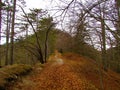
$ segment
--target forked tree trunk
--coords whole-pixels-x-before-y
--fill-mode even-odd
[[[21,6],[19,6],[22,10],[28,22],[31,26],[35,35],[37,47],[38,48],[37,53],[38,51],[39,55],[37,58],[41,60],[40,61],[43,65],[44,61],[44,60],[42,52],[42,48],[41,48],[38,35],[31,21],[30,21],[28,16],[24,10]]]

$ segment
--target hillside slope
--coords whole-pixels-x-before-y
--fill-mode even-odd
[[[76,54],[70,53],[66,53],[68,54],[65,54],[63,58],[66,59],[66,63],[68,60],[71,66],[72,64],[72,66],[74,70],[74,72],[76,72],[80,78],[81,76],[87,80],[92,84],[96,86],[99,90],[102,90],[101,86],[102,87],[103,85],[104,89],[105,90],[120,90],[120,74],[114,72],[110,70],[107,72],[106,72],[101,68],[99,68],[97,63],[95,61],[88,58],[86,58],[82,56]]]
[[[62,55],[60,53],[56,52],[55,54],[50,56],[48,63],[46,64],[45,65],[43,69],[41,69],[37,67],[34,68],[34,73],[26,78],[23,79],[22,82],[19,82],[17,83],[13,86],[9,87],[9,90],[16,90],[17,87],[17,90],[54,90],[101,90],[101,87],[99,69],[95,63],[91,60],[78,55],[77,54],[69,53]],[[105,72],[101,70],[102,71],[103,81],[103,85],[105,90],[120,90],[120,79],[119,77],[120,75],[110,72],[106,73]]]

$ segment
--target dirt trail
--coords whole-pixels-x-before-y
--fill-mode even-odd
[[[52,58],[51,56],[49,60],[52,61],[54,61],[53,65],[60,65],[64,64],[64,62],[62,58],[60,57],[62,57],[61,54],[56,51],[54,56]]]
[[[27,78],[28,79],[23,79],[23,81],[22,82],[17,84],[17,85],[13,87],[15,88],[8,89],[11,90],[29,90],[27,89],[32,90],[97,90],[94,86],[90,84],[86,81],[79,77],[78,76],[72,69],[71,66],[70,66],[65,62],[60,53],[56,52],[54,56],[53,54],[49,59],[49,61],[45,66],[40,72],[36,72],[38,73],[33,75],[32,76]]]
[[[89,84],[84,80],[83,79],[78,77],[77,74],[75,74],[71,67],[67,64],[64,61],[60,53],[56,52],[54,56],[51,56],[50,61],[55,61],[53,62],[48,64],[41,73],[42,74],[37,75],[34,79],[33,77],[33,81],[36,85],[34,86],[36,87],[30,88],[30,90],[34,90],[32,89],[37,90],[97,90],[93,85]]]
[[[27,77],[22,79],[22,81],[17,83],[13,86],[6,90],[99,90],[97,89],[102,90],[100,89],[99,76],[98,71],[96,65],[93,63],[92,63],[84,58],[78,55],[72,54],[61,55],[61,54],[56,51],[54,55],[51,55],[49,59],[47,65],[46,63],[43,69],[39,68],[41,67],[34,68],[34,70],[32,74]],[[111,83],[115,81],[110,78],[106,78],[109,76],[105,76],[106,90],[120,90],[118,86],[119,86],[118,83]]]

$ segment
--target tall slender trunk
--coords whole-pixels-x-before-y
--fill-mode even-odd
[[[11,41],[10,54],[10,64],[12,65],[14,61],[14,51],[13,53],[14,49],[14,29],[15,21],[15,17],[16,5],[16,0],[14,0],[13,9],[12,22],[11,35]]]
[[[2,8],[1,10],[2,6],[0,6],[0,52],[1,50],[1,12]],[[0,67],[1,65],[1,51],[0,53]],[[0,4],[1,4],[1,0],[0,0]]]
[[[108,63],[106,58],[106,31],[105,31],[105,21],[104,21],[104,6],[102,10],[101,6],[99,5],[99,10],[100,10],[101,35],[102,37],[100,41],[101,41],[101,51],[102,51],[102,64],[103,64],[103,68],[104,70],[107,71],[107,64]],[[102,70],[101,70],[101,67],[99,66],[99,74],[100,74],[100,85],[101,85],[101,90],[104,90],[104,81],[103,80]],[[99,65],[101,65],[99,64]]]
[[[106,36],[105,31],[105,26],[104,21],[105,20],[101,19],[101,23],[102,35],[102,59],[103,63],[104,67],[103,65],[105,71],[106,70],[107,72],[107,62],[108,64],[106,57],[106,38],[105,34]]]
[[[48,50],[48,41],[49,33],[51,29],[54,25],[54,24],[55,23],[51,24],[48,28],[46,32],[45,41],[45,59],[44,57],[45,61],[44,59],[45,63],[47,62]]]
[[[117,56],[116,54],[118,62],[118,63],[117,67],[119,72],[120,72],[120,56],[119,58],[120,50],[120,39],[119,41],[120,37],[119,39],[120,35],[120,5],[119,0],[115,0],[116,4],[117,14],[118,17],[116,25],[117,23],[117,26],[116,26],[118,38],[116,38],[117,46]]]
[[[48,37],[50,29],[49,31],[49,28],[46,32],[45,43],[45,56],[44,60],[46,64],[47,60],[45,59],[47,59],[48,51]]]
[[[105,6],[104,8],[105,4],[103,7],[102,9],[100,5],[99,4],[100,16],[101,29],[101,33],[102,39],[101,37],[102,43],[101,44],[102,48],[101,46],[102,52],[102,61],[104,70],[107,71],[107,67],[108,63],[106,56],[106,36],[105,23],[104,19],[105,17],[104,18],[105,11],[104,13],[105,9]]]
[[[8,60],[9,48],[9,38],[10,30],[10,26],[11,14],[9,10],[7,12],[7,22],[6,35],[6,52],[5,61],[5,65],[8,65]]]
[[[26,36],[26,40],[28,37],[28,24],[25,24]],[[28,54],[27,49],[25,55],[26,53],[26,65],[28,62]]]

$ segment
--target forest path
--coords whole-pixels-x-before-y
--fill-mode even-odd
[[[61,54],[62,53],[60,53],[56,51],[54,55],[51,55],[51,56],[48,61],[49,61],[48,64],[46,64],[45,68],[40,72],[42,73],[35,76],[37,77],[33,78],[33,83],[34,81],[35,85],[33,88],[32,87],[28,90],[33,90],[33,89],[36,90],[97,90],[93,85],[89,84],[84,80],[77,75],[73,70],[69,62],[69,64],[68,64]]]
[[[81,78],[74,72],[72,67],[71,67],[70,63],[66,62],[66,61],[61,54],[56,51],[55,54],[51,55],[49,59],[47,64],[45,64],[44,68],[42,70],[39,68],[35,68],[35,70],[33,74],[33,75],[30,76],[26,78],[23,78],[22,82],[18,82],[17,84],[10,88],[8,89],[11,90],[97,90],[93,85],[89,84],[83,79],[82,80],[82,76]]]
[[[31,73],[33,74],[28,76],[24,78],[23,78],[21,82],[18,82],[13,86],[6,90],[101,90],[100,85],[98,70],[98,69],[94,63],[91,63],[91,60],[87,60],[81,56],[74,54],[73,53],[61,55],[60,53],[56,51],[55,54],[51,55],[49,59],[48,58],[48,63],[45,64],[42,70],[39,66],[35,66],[34,71]],[[106,89],[104,90],[119,90],[119,83],[112,83],[115,81],[112,79],[106,74],[108,78],[105,77]]]

